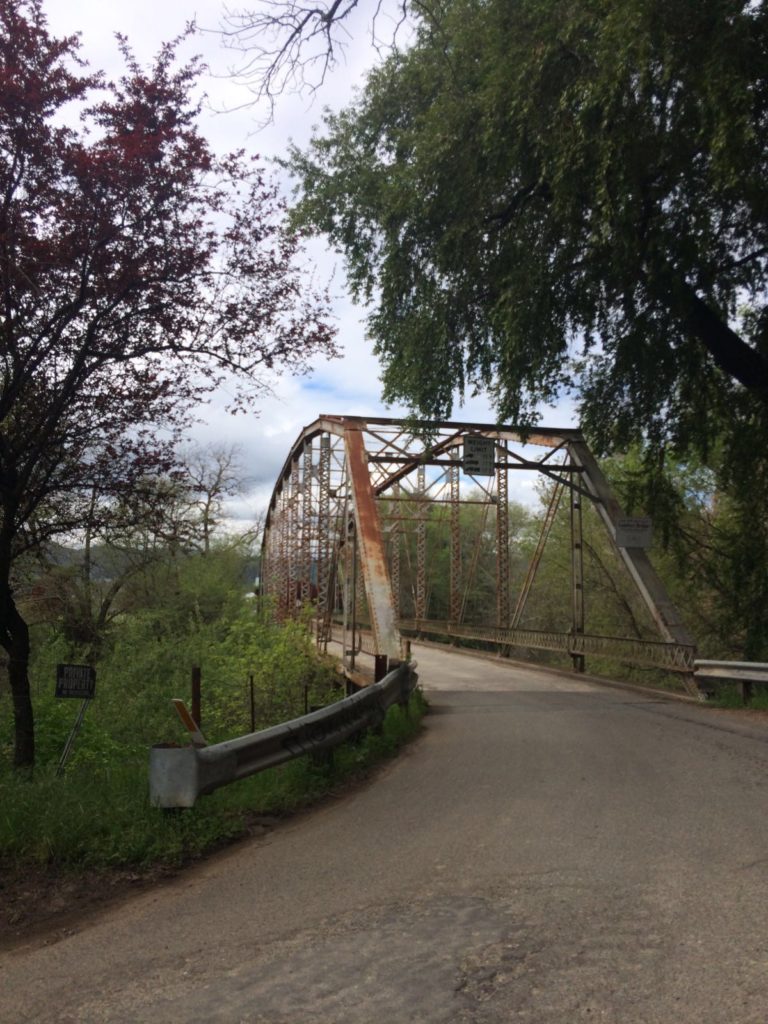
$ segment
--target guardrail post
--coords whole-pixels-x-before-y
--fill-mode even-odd
[[[201,668],[198,666],[193,666],[191,672],[191,713],[194,720],[198,727],[201,728]]]
[[[407,672],[403,674],[399,699],[398,704],[405,715],[409,716],[409,710],[410,696],[413,689],[412,678],[414,674],[413,669],[409,666]]]

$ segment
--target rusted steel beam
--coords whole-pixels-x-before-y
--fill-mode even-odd
[[[356,573],[357,537],[355,523],[348,515],[344,517],[346,534],[342,552],[343,563],[342,590],[343,610],[342,621],[342,663],[345,670],[355,668],[356,642]]]
[[[416,589],[415,612],[417,619],[425,618],[426,614],[426,517],[420,517],[416,530],[416,559],[417,563],[416,576]],[[420,465],[417,470],[417,488],[419,493],[423,495],[426,489],[425,470],[424,466]]]
[[[509,522],[507,465],[505,460],[497,464],[496,473],[497,496],[496,507],[496,530],[497,546],[496,569],[497,599],[497,625],[501,628],[506,628],[509,624],[510,607],[509,602],[510,579],[509,574]]]
[[[401,557],[402,535],[403,531],[401,525],[402,516],[396,514],[390,535],[390,549],[391,581],[393,608],[396,620],[400,618],[401,612]],[[393,496],[396,502],[395,509],[399,509],[400,487],[397,482],[393,488]]]
[[[560,502],[564,487],[561,482],[553,490],[540,534],[538,542],[530,563],[513,613],[510,625],[513,629],[519,626],[527,601],[533,585]]]
[[[345,430],[344,439],[353,498],[355,520],[367,601],[377,654],[400,659],[400,638],[394,613],[391,588],[382,533],[377,511],[375,497],[369,474],[365,446],[360,430]]]
[[[444,450],[451,444],[458,443],[457,438],[470,431],[479,432],[502,439],[544,447],[558,447],[567,442],[579,442],[583,440],[580,431],[570,428],[557,428],[537,427],[535,431],[528,433],[513,426],[483,423],[464,423],[452,421],[410,421],[406,426],[410,429],[422,427],[433,432],[443,430],[452,431],[455,437],[438,442],[437,449]],[[290,473],[290,468],[295,456],[302,448],[305,442],[322,434],[343,437],[347,428],[361,430],[367,429],[368,425],[398,427],[400,437],[406,424],[401,419],[377,417],[369,418],[321,414],[315,421],[304,428],[289,452],[278,478],[278,485],[273,493],[267,512],[265,529],[269,528],[281,481]],[[385,489],[391,485],[391,480],[379,486]]]
[[[580,462],[585,469],[582,479],[590,492],[598,499],[595,504],[598,514],[606,527],[609,535],[666,641],[692,646],[693,641],[680,616],[644,550],[635,548],[624,548],[616,545],[616,521],[623,515],[623,511],[589,448],[583,442],[572,442],[569,446],[572,460]]]
[[[288,485],[287,545],[288,559],[288,614],[293,615],[300,600],[301,559],[301,545],[302,511],[300,503],[300,462],[298,454],[292,465]]]
[[[503,439],[546,447],[550,447],[572,440],[582,440],[582,434],[580,430],[572,428],[557,428],[539,427],[529,432],[513,425],[506,425],[483,423],[469,423],[453,421],[440,421],[414,420],[407,423],[412,430],[422,428],[426,431],[450,430],[464,433],[469,431],[480,432]],[[326,414],[321,418],[339,425],[363,430],[369,425],[402,427],[404,424],[402,419],[382,417],[365,417],[331,416]]]
[[[310,439],[305,444],[303,453],[301,487],[301,561],[300,584],[300,598],[302,605],[306,605],[310,600],[312,595],[312,551],[313,501],[312,466],[312,443]]]
[[[367,455],[369,463],[378,464],[390,464],[407,466],[406,474],[421,465],[443,467],[448,470],[454,462],[450,460],[427,457],[415,457],[409,458],[376,453]],[[494,468],[499,469],[504,468],[508,470],[525,470],[542,472],[546,470],[559,472],[566,471],[577,473],[583,472],[583,467],[577,464],[550,464],[532,460],[523,460],[512,462],[497,461],[493,463]],[[377,486],[377,490],[389,487],[394,480],[394,476],[388,479]]]
[[[581,496],[571,489],[570,496],[571,575],[572,605],[572,631],[575,636],[584,634],[585,626],[584,583],[583,560],[583,535],[582,502]],[[575,671],[585,672],[585,658],[583,653],[575,652],[571,655]]]
[[[333,603],[331,568],[331,559],[333,548],[331,540],[330,495],[330,438],[326,435],[321,435],[319,441],[318,481],[317,564],[318,589],[317,602],[317,643],[323,650],[327,647]]]
[[[420,465],[425,465],[425,459],[429,459],[447,451],[460,443],[460,434],[454,434],[419,454],[412,457],[396,457],[390,460],[393,464],[401,464],[403,468],[391,474],[378,484],[374,490],[378,497],[386,490],[401,480]],[[369,454],[369,462],[375,460]],[[382,461],[386,461],[384,456],[381,456]]]
[[[449,615],[451,622],[458,623],[461,617],[461,534],[460,511],[460,475],[458,459],[451,465],[450,474],[450,564],[449,595]]]

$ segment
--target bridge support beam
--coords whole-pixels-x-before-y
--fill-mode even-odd
[[[568,447],[571,458],[583,468],[582,483],[595,500],[595,506],[619,555],[626,567],[638,591],[666,641],[694,648],[693,640],[644,549],[636,548],[625,548],[616,544],[616,524],[623,512],[596,460],[584,441],[569,440]],[[694,678],[691,674],[685,677],[686,689],[693,695],[698,693]]]
[[[417,511],[416,542],[416,580],[415,613],[418,622],[426,618],[426,521],[428,515],[426,497],[426,475],[424,465],[419,465],[417,471],[417,494],[418,498]]]
[[[455,455],[449,470],[450,502],[450,567],[449,590],[449,618],[451,623],[458,625],[461,621],[461,533],[460,510],[460,463]]]
[[[496,557],[497,593],[497,626],[503,630],[509,626],[510,610],[509,594],[510,590],[509,557],[509,516],[507,455],[505,446],[498,446],[496,454],[498,461],[496,469],[496,525],[497,547]]]
[[[582,511],[582,495],[574,487],[573,473],[571,476],[570,503],[571,567],[572,605],[572,630],[574,637],[583,635],[585,630],[584,577]],[[583,653],[572,653],[571,657],[575,671],[585,672],[585,658]]]
[[[356,531],[363,571],[363,579],[370,616],[376,654],[383,655],[396,660],[400,659],[400,638],[394,613],[391,587],[382,532],[376,505],[376,499],[368,468],[367,455],[361,431],[353,429],[345,429],[344,436],[348,469],[352,490]]]

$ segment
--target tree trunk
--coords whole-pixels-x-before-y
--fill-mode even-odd
[[[0,644],[8,654],[8,673],[13,702],[15,735],[14,765],[18,768],[33,768],[35,754],[34,721],[28,674],[30,647],[28,626],[17,609],[10,586],[6,580],[0,583]]]
[[[656,288],[650,288],[649,279],[645,275],[645,283],[676,315],[690,335],[698,340],[708,351],[717,365],[724,373],[737,381],[764,403],[768,403],[768,363],[763,356],[734,331],[706,301],[700,298],[692,286],[670,271],[666,274],[658,274]]]

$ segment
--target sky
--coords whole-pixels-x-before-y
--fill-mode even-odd
[[[220,32],[224,7],[222,0],[136,0],[120,5],[104,0],[43,0],[51,31],[56,35],[81,34],[81,54],[95,69],[117,77],[123,68],[114,33],[126,35],[139,61],[148,63],[163,42],[177,37],[192,19],[202,31],[183,43],[182,55],[202,54],[209,70],[200,83],[207,97],[199,127],[219,153],[243,148],[267,162],[284,153],[289,141],[306,144],[326,105],[338,110],[352,98],[354,88],[363,84],[366,71],[377,59],[362,12],[350,25],[350,43],[343,58],[313,98],[287,94],[278,100],[272,123],[263,127],[268,112],[265,106],[250,106],[253,96],[229,74],[239,57],[224,46]],[[229,501],[227,511],[232,525],[245,525],[267,506],[278,472],[301,429],[322,414],[400,416],[408,412],[403,406],[384,407],[380,397],[380,370],[364,331],[364,310],[354,305],[346,294],[342,262],[320,238],[309,244],[308,257],[317,265],[316,282],[331,281],[334,316],[343,357],[335,361],[318,360],[308,377],[281,377],[274,380],[273,394],[260,402],[258,414],[232,416],[226,412],[227,393],[218,394],[201,413],[201,421],[193,428],[191,440],[201,444],[238,444],[247,482],[243,496]],[[495,422],[495,415],[485,396],[479,396],[454,409],[453,419],[475,422]],[[510,498],[531,505],[537,504],[534,474],[518,473],[510,483]],[[572,406],[565,403],[543,415],[543,424],[554,427],[576,426]]]

